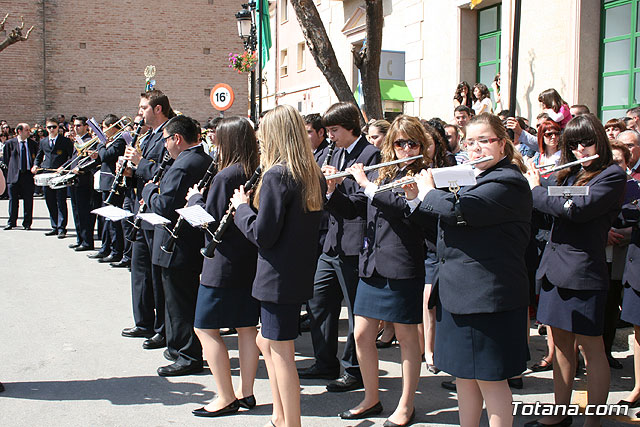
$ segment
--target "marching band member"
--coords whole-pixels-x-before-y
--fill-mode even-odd
[[[367,217],[366,231],[359,261],[359,282],[354,304],[355,324],[354,334],[357,354],[365,389],[364,399],[357,406],[340,414],[341,419],[360,419],[381,413],[383,409],[379,398],[378,359],[376,340],[380,320],[393,322],[396,336],[400,345],[403,370],[402,393],[398,406],[383,425],[387,426],[406,425],[411,423],[415,417],[414,398],[419,378],[421,359],[421,351],[417,325],[422,322],[422,305],[425,272],[424,265],[423,235],[419,226],[409,221],[410,208],[406,199],[393,192],[376,193],[379,184],[383,184],[419,171],[431,162],[429,150],[433,153],[434,142],[417,118],[399,115],[392,123],[382,145],[382,162],[410,157],[422,154],[423,158],[411,161],[406,164],[385,166],[371,174],[372,183],[363,170],[363,165],[359,163],[347,168],[363,191],[348,195],[336,187],[337,179],[329,180],[327,209],[349,219],[361,216]],[[335,174],[336,168],[326,168],[325,173]]]
[[[526,369],[525,363],[528,358],[527,330],[528,282],[525,264],[525,250],[528,244],[532,206],[531,193],[521,171],[513,162],[514,148],[499,117],[484,113],[472,118],[466,127],[467,147],[470,161],[491,155],[494,159],[476,165],[477,180],[476,185],[461,188],[456,195],[436,188],[430,171],[424,171],[416,178],[419,192],[408,192],[408,198],[413,200],[416,194],[421,201],[417,211],[438,217],[437,256],[439,263],[430,302],[436,306],[435,366],[456,377],[460,420],[460,426],[479,426],[484,400],[491,426],[511,426],[513,421],[510,390],[506,380],[521,373]]]
[[[57,120],[53,118],[46,121],[46,128],[49,136],[44,138],[39,143],[39,149],[34,164],[32,172],[36,172],[38,168],[51,169],[57,169],[70,159],[74,150],[73,142],[58,132],[59,126]],[[67,197],[67,188],[55,189],[44,186],[43,189],[46,202],[49,213],[52,230],[44,234],[48,236],[57,235],[59,239],[66,237],[66,229],[68,220]]]
[[[23,229],[30,230],[33,217],[33,205],[34,181],[32,169],[38,149],[37,143],[29,137],[30,130],[27,123],[21,123],[16,126],[17,137],[7,140],[3,148],[3,159],[8,169],[6,180],[8,186],[9,198],[9,215],[8,222],[3,230],[10,230],[17,226],[17,222],[19,205],[19,199],[23,198]]]
[[[185,227],[173,253],[164,252],[161,247],[169,237],[169,233],[165,226],[157,226],[154,231],[152,260],[153,264],[161,267],[162,285],[165,297],[166,342],[169,355],[176,357],[171,365],[159,367],[157,371],[159,376],[179,376],[202,371],[203,366],[202,357],[202,347],[193,330],[194,318],[200,273],[202,269],[202,258],[198,252],[204,242],[202,230],[191,227]],[[200,129],[192,119],[186,116],[176,116],[168,121],[162,128],[163,138],[166,142],[166,150],[175,161],[162,177],[159,184],[149,183],[143,189],[142,198],[151,211],[175,222],[179,216],[174,210],[184,207],[187,191],[203,177],[212,160],[204,150],[199,140]]]
[[[605,255],[608,232],[620,209],[626,181],[625,172],[613,162],[612,153],[605,130],[597,118],[589,113],[574,118],[566,126],[561,140],[562,163],[598,154],[599,158],[558,172],[556,180],[560,186],[589,186],[589,195],[566,200],[561,197],[549,197],[546,190],[540,186],[539,170],[532,169],[526,174],[532,189],[535,210],[554,216],[550,240],[547,244],[535,278],[542,281],[537,320],[551,327],[555,349],[553,364],[555,404],[570,404],[576,360],[574,342],[581,346],[586,360],[588,380],[588,404],[605,404],[607,399],[610,373],[602,338],[605,306],[609,281]],[[571,425],[571,416],[546,416],[527,425],[532,426],[559,425]],[[584,426],[599,425],[599,416],[593,415],[586,418]]]
[[[253,204],[257,212],[249,204],[249,197],[241,187],[233,194],[232,203],[236,210],[234,222],[242,233],[258,247],[257,270],[252,292],[253,297],[260,301],[262,326],[257,341],[267,366],[273,397],[273,412],[270,425],[292,427],[300,426],[300,386],[294,359],[294,340],[298,335],[298,319],[301,305],[312,296],[314,271],[316,266],[318,233],[323,205],[324,178],[313,157],[302,118],[293,107],[281,104],[266,114],[260,125],[261,158],[260,163],[263,173],[255,194]]]
[[[214,417],[236,412],[240,407],[250,409],[257,405],[253,396],[253,386],[258,364],[259,353],[256,341],[260,304],[251,294],[256,269],[257,247],[245,237],[231,221],[220,244],[216,246],[213,258],[205,258],[198,293],[194,324],[196,333],[202,343],[203,351],[217,387],[217,398],[207,406],[193,411],[196,416]],[[259,165],[259,152],[254,130],[248,120],[240,117],[230,117],[222,120],[217,127],[216,136],[219,160],[218,165],[219,172],[215,176],[207,193],[206,210],[218,221],[224,216],[235,189],[245,183]],[[220,328],[236,328],[238,335],[238,343],[240,370],[240,383],[235,393],[232,382],[228,350],[220,334]],[[189,204],[205,205],[202,196],[195,187],[188,192]],[[212,239],[207,236],[207,243]]]

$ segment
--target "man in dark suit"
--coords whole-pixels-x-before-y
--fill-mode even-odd
[[[203,260],[198,251],[204,244],[204,236],[201,230],[191,227],[185,227],[172,253],[167,253],[160,248],[169,239],[169,233],[163,225],[155,228],[152,262],[162,268],[162,283],[165,296],[166,318],[166,337],[168,352],[175,360],[173,364],[158,368],[158,376],[178,376],[202,371],[202,346],[194,332],[194,319],[199,280]],[[142,196],[152,212],[172,220],[167,226],[171,230],[179,217],[175,210],[184,207],[187,191],[203,177],[212,160],[199,142],[200,128],[190,117],[178,116],[169,120],[163,130],[163,136],[166,141],[166,149],[175,161],[162,178],[159,184],[149,183],[144,187]]]
[[[161,276],[161,268],[151,262],[154,234],[153,227],[143,221],[141,229],[136,235],[132,250],[131,277],[133,311],[135,326],[121,330],[124,337],[144,337],[148,339],[143,342],[143,348],[148,349],[160,348],[165,346],[165,300]],[[150,133],[140,142],[140,152],[133,147],[127,147],[125,151],[125,158],[135,165],[135,170],[125,171],[125,175],[136,177],[137,200],[134,206],[137,210],[144,185],[152,180],[166,152],[163,134],[163,129],[169,118],[176,116],[170,105],[168,97],[158,89],[140,94],[139,113],[150,128]]]
[[[38,148],[37,143],[29,138],[30,130],[29,125],[25,123],[21,123],[16,126],[17,137],[7,140],[3,149],[3,159],[8,168],[7,173],[6,181],[8,185],[9,197],[9,218],[8,223],[3,230],[10,230],[16,226],[18,217],[19,199],[22,198],[24,203],[23,210],[24,214],[23,223],[23,228],[28,231],[31,227],[32,222],[34,183],[33,174],[31,169],[34,164]]]
[[[366,221],[363,217],[347,220],[337,215],[331,214],[323,251],[318,260],[314,286],[314,296],[308,303],[311,321],[311,333],[314,350],[315,362],[312,366],[298,370],[300,378],[315,379],[338,379],[327,385],[327,390],[333,392],[349,391],[364,387],[357,359],[353,334],[354,319],[353,310],[357,285],[359,280],[358,267],[358,256],[364,240]],[[338,170],[343,170],[355,163],[370,165],[380,162],[380,152],[361,135],[359,111],[355,105],[347,103],[338,103],[330,107],[323,117],[323,123],[327,130],[330,138],[338,147],[329,165]],[[341,361],[337,360],[338,338],[338,324],[342,298],[345,299],[349,317],[349,332]],[[348,195],[357,191],[359,186],[353,179],[347,178],[340,185],[343,192]],[[344,368],[344,373],[340,379],[340,362]]]
[[[39,143],[39,148],[32,171],[34,175],[39,168],[48,169],[57,169],[64,165],[72,156],[74,148],[73,143],[66,137],[59,135],[59,125],[55,119],[48,119],[46,122],[48,137],[43,138]],[[52,230],[46,233],[47,236],[58,235],[58,239],[66,237],[66,229],[68,220],[67,197],[67,188],[53,190],[45,185],[44,190],[44,195],[49,213]]]

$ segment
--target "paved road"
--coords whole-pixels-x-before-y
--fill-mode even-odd
[[[269,385],[264,364],[260,364],[255,390],[258,406],[252,411],[243,410],[235,416],[210,420],[193,417],[189,412],[214,398],[214,383],[210,373],[168,379],[156,376],[156,368],[167,363],[162,356],[162,350],[142,350],[142,340],[120,337],[121,328],[132,326],[129,271],[117,270],[88,259],[85,253],[75,253],[66,246],[75,240],[72,227],[66,240],[43,236],[50,226],[44,200],[36,198],[35,203],[35,218],[32,231],[0,231],[0,378],[7,390],[0,395],[0,426],[158,426],[179,425],[260,426],[268,423],[271,410]],[[362,391],[343,394],[326,393],[324,383],[302,380],[302,411],[304,426],[348,426],[335,415],[355,405],[362,398]],[[458,425],[456,395],[440,388],[440,382],[449,378],[446,374],[430,375],[424,368],[416,402],[417,410],[417,425],[428,426]],[[401,383],[398,347],[380,350],[383,416],[359,422],[357,426],[381,425],[398,400]],[[610,402],[618,402],[633,385],[632,356],[626,344],[629,330],[620,330],[615,355],[621,359],[625,367],[624,371],[613,371]],[[525,388],[513,396],[516,400],[553,402],[551,372],[525,376]],[[305,334],[296,341],[299,367],[308,365],[311,348],[309,334]],[[539,360],[546,347],[543,337],[534,336],[531,344],[532,360]],[[238,376],[237,342],[235,337],[228,337],[227,343],[231,350],[233,375]],[[6,225],[7,200],[0,202],[0,226]],[[534,417],[517,417],[515,425],[521,425]],[[576,383],[576,388],[585,389],[585,376]],[[606,419],[603,426],[621,425]],[[342,329],[347,325],[343,318]]]

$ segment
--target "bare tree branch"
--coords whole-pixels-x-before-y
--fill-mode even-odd
[[[0,21],[0,31],[3,31],[4,29],[5,24],[8,17],[9,17],[9,13],[7,13],[2,21],[1,23]]]
[[[31,26],[24,36],[22,32],[25,25],[23,16],[21,16],[21,22],[20,26],[16,27],[6,36],[4,41],[0,42],[0,51],[4,50],[11,45],[21,41],[26,41],[34,27],[35,26]],[[9,16],[8,12],[0,24],[0,31],[4,31],[6,21]]]

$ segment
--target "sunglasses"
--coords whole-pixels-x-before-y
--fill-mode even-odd
[[[421,145],[417,142],[409,140],[402,140],[400,139],[393,142],[394,147],[399,148],[408,148],[412,149],[416,148],[420,146]]]
[[[554,136],[556,136],[556,137],[561,134],[560,133],[556,131],[548,131],[550,132],[545,132],[544,135],[545,137],[550,138]]]
[[[579,147],[577,146],[580,145],[585,148],[595,145],[596,140],[578,140],[576,141],[567,141],[567,147],[571,150],[575,150]]]
[[[47,129],[57,129],[58,127],[58,125],[51,125],[47,126]]]

